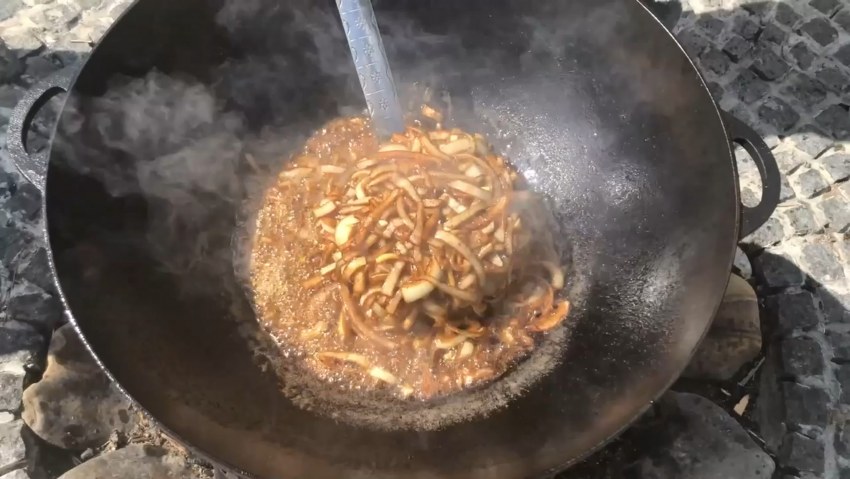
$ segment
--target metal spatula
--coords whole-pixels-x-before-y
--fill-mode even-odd
[[[403,131],[404,125],[402,110],[393,78],[370,0],[336,0],[345,33],[372,121],[377,135],[384,140],[394,133]]]

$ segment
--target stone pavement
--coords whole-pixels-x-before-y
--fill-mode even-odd
[[[778,158],[783,175],[782,204],[767,224],[743,242],[754,267],[752,281],[757,287],[763,308],[765,361],[758,363],[759,395],[746,408],[777,467],[774,478],[850,479],[850,245],[850,112],[850,0],[788,0],[783,2],[734,0],[693,0],[681,2],[681,16],[674,6],[669,9],[677,37],[702,71],[720,105],[762,133]],[[39,469],[26,461],[20,409],[22,388],[42,374],[49,330],[61,319],[52,293],[44,250],[36,236],[39,193],[19,178],[0,147],[0,404],[0,479],[25,478]],[[5,145],[5,127],[11,110],[27,87],[54,71],[76,65],[129,2],[125,0],[0,0],[0,145]],[[707,418],[716,413],[709,406],[685,396],[668,398],[666,408],[683,417],[698,410]],[[741,188],[746,203],[757,203],[758,179],[750,162],[741,157]],[[635,477],[659,477],[668,462],[639,463]],[[683,443],[673,437],[675,446],[667,454],[698,454],[701,442]],[[725,427],[723,418],[702,420],[706,427]],[[42,140],[48,129],[41,125],[34,134]],[[139,453],[136,449],[124,453],[127,458]]]

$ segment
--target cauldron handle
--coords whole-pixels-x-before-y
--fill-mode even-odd
[[[57,94],[67,92],[76,74],[76,69],[64,69],[37,84],[26,92],[15,108],[10,119],[7,134],[7,150],[13,162],[21,174],[43,193],[48,159],[47,151],[31,155],[26,148],[27,135],[33,119],[40,109],[52,98]]]
[[[762,188],[761,200],[759,204],[752,207],[741,205],[741,224],[739,230],[739,238],[743,238],[755,231],[766,222],[773,213],[779,202],[781,183],[780,175],[776,161],[771,151],[758,133],[729,113],[723,112],[722,117],[727,130],[728,136],[733,142],[742,146],[752,158],[757,167],[761,178]]]

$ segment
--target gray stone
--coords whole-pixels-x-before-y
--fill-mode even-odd
[[[806,205],[797,205],[789,208],[784,211],[784,214],[788,221],[795,235],[802,236],[808,235],[812,233],[819,232],[821,229],[812,212]]]
[[[831,135],[833,139],[844,140],[850,138],[850,114],[847,109],[840,105],[831,105],[825,109],[815,117],[815,121],[823,130]]]
[[[822,301],[824,314],[828,323],[834,324],[837,323],[850,323],[850,294],[837,294],[821,289],[819,295]]]
[[[19,469],[12,472],[2,476],[0,476],[0,479],[30,479],[30,475],[26,471],[25,469]]]
[[[804,337],[785,338],[781,343],[782,366],[786,373],[790,374],[796,377],[821,375],[824,371],[825,363],[822,349],[819,343],[813,339]]]
[[[825,14],[829,15],[836,10],[841,5],[838,0],[810,0],[809,3],[812,7]]]
[[[771,217],[759,228],[744,239],[742,242],[764,248],[777,244],[785,238],[784,227],[777,217]]]
[[[828,19],[820,17],[816,17],[803,24],[799,29],[801,33],[806,35],[822,46],[827,46],[836,40],[838,36],[838,32],[832,25]]]
[[[850,178],[850,154],[844,153],[826,156],[820,160],[820,164],[830,182],[836,183]]]
[[[723,97],[724,90],[720,84],[716,82],[707,82],[706,86],[711,94],[715,99],[719,99]]]
[[[802,425],[809,426],[814,426],[825,428],[828,421],[828,414],[830,402],[829,396],[824,390],[787,382],[782,384],[782,390],[785,406],[786,416],[786,420],[789,425],[798,426]]]
[[[815,298],[808,290],[794,293],[774,295],[766,298],[766,305],[769,314],[776,318],[778,333],[783,336],[797,330],[811,330],[819,325],[822,317]]]
[[[59,70],[61,66],[56,64],[47,57],[43,56],[35,56],[30,58],[26,59],[26,75],[31,78],[35,79],[36,81],[46,77],[51,74]]]
[[[762,80],[751,70],[745,69],[729,84],[734,92],[736,92],[741,101],[747,103],[751,103],[764,97],[769,89],[768,84]]]
[[[787,39],[788,34],[774,23],[771,23],[765,26],[759,38],[759,42],[765,42],[777,45],[784,45]]]
[[[850,365],[840,364],[834,368],[834,374],[836,378],[841,386],[841,391],[840,400],[843,405],[850,405]]]
[[[779,98],[771,97],[766,100],[758,109],[758,113],[761,120],[775,128],[779,132],[785,132],[795,125],[800,120],[800,115],[796,112],[794,108]]]
[[[28,371],[33,370],[39,370],[41,366],[41,357],[44,347],[44,339],[40,333],[31,326],[10,320],[0,323],[0,345],[4,345],[0,351],[0,411],[15,411],[20,407],[23,384]]]
[[[0,107],[3,107],[13,109],[18,103],[24,94],[25,90],[15,85],[6,84],[8,85],[0,85]]]
[[[130,478],[183,479],[196,479],[197,477],[191,470],[184,459],[176,456],[168,455],[166,450],[153,446],[135,444],[94,458],[74,468],[60,476],[59,479],[121,479]]]
[[[800,471],[817,473],[818,474],[823,473],[824,467],[824,444],[820,441],[811,438],[795,432],[787,435],[783,444],[781,456],[785,458],[784,465],[795,468]]]
[[[828,282],[836,281],[844,279],[844,274],[843,265],[833,248],[829,245],[820,243],[811,243],[802,246],[800,262],[801,266],[807,273],[810,277],[822,284]]]
[[[754,41],[760,29],[759,25],[746,17],[738,17],[735,22],[732,30],[746,40]]]
[[[822,68],[815,72],[815,76],[819,82],[820,82],[833,92],[840,94],[848,91],[850,79],[846,73],[837,67],[831,67],[827,66]]]
[[[801,70],[807,70],[812,64],[817,55],[803,42],[798,42],[790,47],[787,51],[788,53],[794,60]]]
[[[23,459],[25,455],[25,446],[20,432],[23,424],[21,420],[15,420],[0,424],[0,463],[4,466]]]
[[[828,190],[830,186],[829,182],[816,170],[806,167],[797,173],[790,178],[790,182],[798,197],[807,198],[812,198]]]
[[[801,19],[802,17],[786,3],[777,3],[774,18],[778,22],[783,25],[791,27]]]
[[[696,26],[702,29],[709,38],[717,38],[723,31],[725,24],[723,21],[709,14],[705,14],[700,16],[695,23]]]
[[[747,280],[752,277],[752,267],[750,262],[746,254],[740,248],[736,248],[736,252],[733,264],[741,278]]]
[[[760,46],[752,52],[753,62],[751,68],[762,79],[770,81],[779,79],[787,73],[790,67],[781,57],[772,51],[772,49],[766,46]]]
[[[790,96],[796,99],[801,106],[808,109],[812,106],[821,102],[826,98],[827,92],[822,84],[806,75],[799,73],[794,73],[789,77],[780,91],[783,95]]]
[[[661,438],[650,455],[639,460],[636,466],[639,479],[662,479],[677,478],[702,479],[725,478],[770,478],[775,468],[773,460],[755,444],[743,428],[722,409],[707,399],[693,394],[670,392],[659,401],[659,409],[666,420],[665,431],[651,438]]]
[[[786,175],[790,175],[806,162],[812,159],[811,157],[800,150],[792,148],[774,152],[774,155],[780,171]]]
[[[33,241],[33,237],[29,232],[13,226],[4,226],[0,223],[0,258],[2,258],[3,264],[12,264],[19,253],[31,247]]]
[[[713,47],[708,47],[700,56],[700,65],[705,69],[719,76],[724,74],[728,71],[730,63],[729,57]],[[717,96],[715,92],[711,92]]]
[[[723,51],[728,55],[736,62],[740,60],[754,48],[752,43],[737,35],[733,35],[725,44],[723,47]]]
[[[799,132],[793,133],[789,136],[795,143],[796,148],[808,154],[812,157],[817,157],[834,144],[834,141],[827,135],[813,125],[808,125],[799,129]]]
[[[9,83],[17,79],[17,77],[23,72],[23,66],[15,53],[7,47],[5,43],[0,38],[0,83]]]
[[[790,200],[794,199],[796,195],[795,194],[792,187],[791,187],[787,176],[783,175],[780,178],[780,193],[779,198],[780,204]]]
[[[786,253],[780,250],[772,250],[768,249],[753,260],[753,265],[754,273],[761,283],[770,288],[782,288],[794,286],[800,286],[804,283],[805,277],[798,267],[794,264],[792,259],[786,256]]]
[[[847,232],[850,227],[850,204],[844,199],[837,195],[832,195],[826,198],[825,197],[819,205],[819,207],[827,221],[830,230],[841,233]]]
[[[37,435],[49,443],[62,448],[79,450],[102,445],[114,430],[126,437],[137,423],[137,416],[131,408],[129,400],[113,385],[94,361],[70,325],[66,325],[55,331],[51,341],[48,356],[47,367],[41,380],[24,390],[22,419]]]
[[[850,458],[850,421],[840,421],[836,424],[836,428],[834,442],[836,452],[845,459]]]
[[[25,218],[30,219],[34,219],[40,210],[41,206],[41,194],[35,186],[28,182],[19,185],[16,191],[6,203],[6,208],[10,211],[20,213]]]
[[[2,21],[12,17],[18,10],[22,9],[24,5],[21,0],[3,0],[0,4],[0,21]]]
[[[848,32],[850,32],[850,9],[845,8],[840,11],[833,17],[833,21],[843,29]]]
[[[677,39],[688,54],[693,57],[697,57],[710,43],[707,39],[693,30],[686,30],[677,34]]]
[[[847,66],[850,66],[850,43],[849,43],[842,46],[834,53],[833,57],[840,62]]]
[[[833,359],[840,362],[845,362],[850,361],[850,333],[846,333],[831,331],[826,331],[826,338],[833,350]]]
[[[17,321],[28,323],[42,329],[50,329],[61,319],[62,307],[58,299],[54,298],[42,290],[34,287],[28,287],[15,293],[9,298],[6,312],[8,317]]]

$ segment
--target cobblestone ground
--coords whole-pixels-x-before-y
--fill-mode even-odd
[[[741,0],[694,0],[682,3],[682,12],[673,30],[703,73],[720,105],[763,133],[778,159],[783,174],[782,203],[768,223],[744,241],[744,247],[753,264],[753,280],[762,301],[766,359],[760,370],[760,395],[749,411],[758,425],[766,450],[776,459],[778,478],[850,479],[850,239],[850,150],[850,0],[796,0],[779,2],[749,2]],[[20,180],[0,148],[0,344],[15,344],[14,352],[0,363],[0,478],[27,477],[22,469],[6,474],[25,465],[19,413],[22,386],[42,368],[47,332],[60,317],[52,295],[44,249],[34,235],[39,201],[37,189]],[[25,89],[56,70],[76,66],[129,1],[123,0],[0,0],[0,145],[5,145],[5,127],[12,109]],[[751,164],[742,158],[742,191],[746,203],[757,202],[758,180]],[[35,131],[43,137],[46,127]]]

